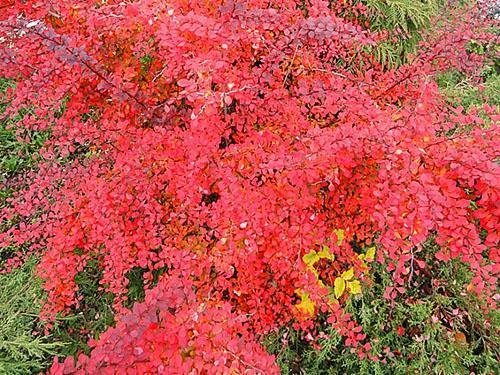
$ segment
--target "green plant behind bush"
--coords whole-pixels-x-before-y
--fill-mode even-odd
[[[35,259],[30,259],[26,264],[10,273],[0,275],[0,374],[14,375],[19,374],[31,374],[41,372],[51,361],[51,356],[56,355],[63,346],[61,342],[53,342],[52,337],[44,335],[44,327],[38,317],[42,302],[43,295],[39,279],[34,274]]]
[[[369,50],[378,62],[390,68],[401,64],[407,62],[408,54],[415,52],[418,43],[422,38],[422,33],[430,27],[432,18],[445,9],[446,2],[439,0],[359,0],[368,8],[367,17],[371,30],[379,32],[387,32],[388,38],[384,41],[379,43],[374,47],[370,47]]]
[[[474,107],[479,107],[486,103],[491,105],[500,106],[500,75],[497,70],[500,70],[500,66],[496,65],[492,65],[486,67],[481,73],[480,77],[481,81],[479,86],[468,77],[456,71],[451,71],[439,76],[437,81],[443,93],[449,102],[459,105],[467,109]]]
[[[443,2],[439,0],[388,0],[384,1],[376,0],[364,0],[363,3],[369,8],[369,21],[372,29],[376,31],[387,31],[396,41],[388,41],[378,44],[373,51],[374,55],[379,62],[390,67],[406,62],[408,54],[414,51],[418,43],[421,39],[421,32],[429,27],[432,17],[436,15],[441,7]]]

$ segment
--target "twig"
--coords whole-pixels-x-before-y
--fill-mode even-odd
[[[299,46],[299,44],[297,44],[293,55],[288,67],[287,71],[283,80],[283,87],[285,87],[288,77],[291,72],[292,66],[294,62]]]

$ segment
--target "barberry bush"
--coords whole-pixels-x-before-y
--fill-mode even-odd
[[[458,287],[481,301],[483,311],[496,309],[499,212],[498,107],[484,103],[466,109],[449,102],[437,85],[446,73],[465,76],[481,91],[482,73],[492,59],[483,51],[495,51],[497,23],[484,3],[458,5],[412,20],[383,28],[373,2],[345,1],[144,1],[7,1],[0,5],[0,74],[11,82],[1,101],[9,103],[3,117],[18,119],[10,125],[19,141],[30,143],[34,135],[46,137],[31,170],[9,179],[12,193],[1,212],[3,272],[10,272],[31,256],[41,257],[37,269],[48,297],[41,314],[48,322],[98,305],[84,289],[91,268],[97,280],[96,294],[109,298],[114,321],[93,328],[103,332],[89,341],[90,351],[54,361],[51,373],[278,373],[275,357],[264,350],[263,339],[290,325],[317,346],[326,325],[338,337],[343,348],[361,360],[380,361],[379,348],[367,335],[373,328],[348,310],[354,299],[374,288],[370,270],[382,268],[389,276],[382,298],[392,302],[411,295],[431,269],[458,262],[471,276]],[[378,53],[414,29],[419,32],[400,60],[389,62]],[[430,237],[437,251],[425,251]]]

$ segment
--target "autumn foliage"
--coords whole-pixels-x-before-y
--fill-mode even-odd
[[[395,284],[385,292],[388,299],[404,292],[427,266],[420,254],[424,242],[432,235],[439,246],[438,261],[459,260],[469,265],[475,277],[463,290],[478,295],[493,307],[498,271],[499,212],[498,109],[489,106],[470,112],[450,106],[439,93],[434,76],[451,68],[473,75],[484,60],[468,48],[469,43],[489,44],[493,37],[479,5],[439,20],[439,30],[425,38],[407,64],[390,69],[376,61],[371,52],[388,35],[370,30],[362,3],[282,0],[210,1],[15,1],[3,0],[0,11],[0,76],[12,78],[17,84],[8,94],[8,116],[30,108],[19,124],[18,135],[24,139],[32,130],[51,134],[40,154],[38,168],[16,182],[18,191],[1,214],[4,230],[1,243],[21,250],[6,260],[4,268],[16,267],[29,253],[41,254],[38,270],[48,295],[43,317],[50,319],[78,308],[82,301],[74,278],[94,259],[102,270],[101,288],[115,295],[116,326],[102,334],[90,355],[54,362],[52,373],[180,373],[278,373],[278,366],[259,344],[261,336],[289,323],[313,333],[318,320],[332,324],[345,339],[345,345],[363,356],[371,356],[369,339],[341,308],[344,300],[368,287],[371,261],[387,262]],[[145,300],[127,308],[128,273],[138,268],[144,271]]]

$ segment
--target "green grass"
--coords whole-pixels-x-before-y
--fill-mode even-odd
[[[481,72],[480,79],[480,87],[468,77],[456,71],[452,71],[444,73],[438,77],[437,82],[442,92],[450,103],[456,106],[461,106],[468,110],[474,107],[480,107],[486,103],[491,105],[500,106],[500,65],[489,65]]]
[[[34,274],[35,260],[31,259],[21,267],[8,274],[0,274],[0,374],[18,375],[16,374],[33,374],[44,370],[52,361],[52,356],[57,354],[64,345],[60,342],[56,341],[50,336],[44,335],[45,325],[39,320],[38,315],[42,305],[43,297],[40,281]]]
[[[102,277],[102,273],[96,260],[89,261],[84,270],[76,276],[75,281],[79,288],[78,297],[83,297],[79,309],[66,317],[60,318],[55,322],[53,332],[54,336],[59,340],[67,344],[60,353],[64,356],[75,355],[81,352],[89,354],[90,350],[87,344],[89,339],[97,339],[101,333],[114,323],[114,315],[111,307],[113,300],[113,294],[104,292],[100,287],[100,281]]]

